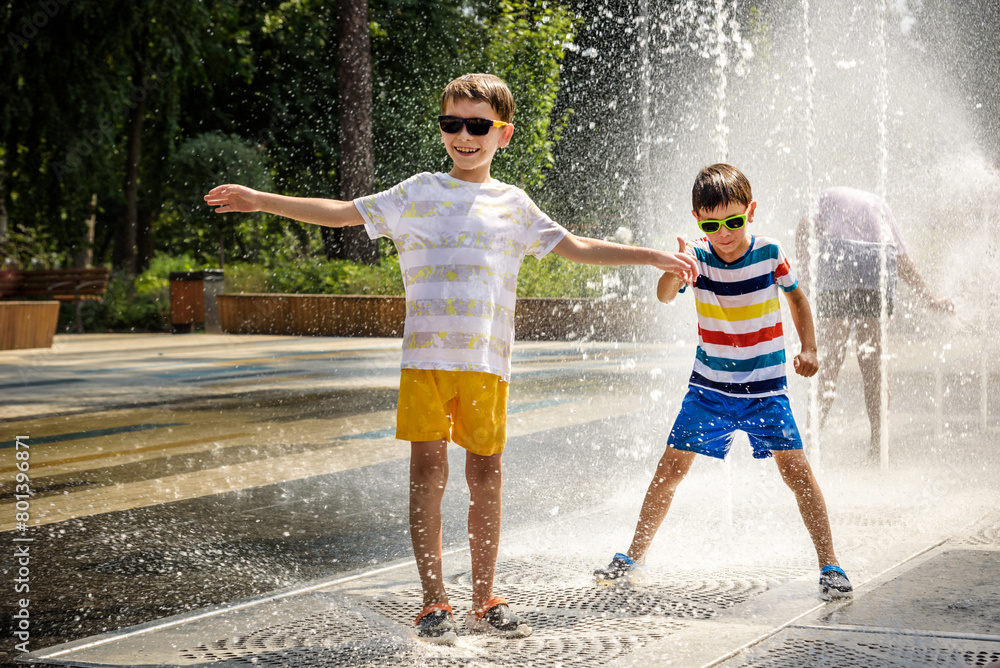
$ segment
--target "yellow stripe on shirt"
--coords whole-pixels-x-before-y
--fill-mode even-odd
[[[719,320],[738,321],[752,320],[774,312],[780,311],[780,302],[778,298],[774,298],[761,303],[739,307],[733,307],[725,308],[718,305],[705,303],[696,300],[696,306],[698,314],[705,317]]]

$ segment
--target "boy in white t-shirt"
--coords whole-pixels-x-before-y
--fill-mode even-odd
[[[497,150],[507,146],[513,135],[514,98],[504,82],[491,74],[469,74],[453,80],[443,91],[439,121],[441,140],[454,163],[450,173],[421,173],[384,192],[350,202],[281,196],[232,185],[216,186],[204,199],[220,213],[263,211],[314,224],[335,227],[364,224],[371,238],[389,237],[398,249],[407,300],[396,438],[411,441],[410,488],[410,532],[423,592],[423,607],[415,622],[417,637],[433,642],[454,643],[458,637],[442,576],[442,535],[441,502],[448,475],[447,446],[449,439],[466,449],[466,477],[470,489],[469,534],[473,581],[472,610],[465,619],[466,630],[522,638],[532,631],[492,589],[501,522],[501,456],[506,440],[506,418],[517,274],[526,254],[541,258],[552,251],[572,261],[600,265],[650,265],[691,282],[697,276],[695,260],[684,254],[615,244],[574,235],[543,214],[522,190],[490,178],[490,165]]]

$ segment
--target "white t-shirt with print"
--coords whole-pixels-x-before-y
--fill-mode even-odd
[[[509,383],[511,350],[513,342],[517,274],[526,255],[544,258],[562,239],[567,231],[540,211],[523,190],[493,179],[486,183],[464,182],[443,173],[420,173],[383,192],[354,200],[370,238],[389,237],[397,247],[406,296],[406,315],[403,337],[402,368],[478,371],[496,374]]]

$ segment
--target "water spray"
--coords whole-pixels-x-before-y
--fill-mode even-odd
[[[806,129],[807,197],[808,294],[815,302],[818,292],[819,248],[816,225],[816,188],[814,178],[814,162],[815,136],[814,95],[816,67],[811,55],[810,44],[812,36],[811,25],[809,18],[809,0],[802,0],[803,18],[803,38],[806,87],[805,93],[806,107]],[[819,434],[819,374],[809,382],[808,399],[808,435],[809,459],[818,468],[821,464],[821,456]]]
[[[879,293],[881,297],[879,318],[880,334],[882,348],[879,360],[880,380],[879,456],[881,469],[887,472],[889,459],[888,444],[888,405],[889,401],[888,370],[888,246],[892,238],[888,225],[887,215],[884,210],[880,216],[879,233],[880,238],[879,251]],[[887,0],[881,0],[879,5],[878,22],[878,62],[879,66],[878,91],[878,121],[880,156],[879,183],[879,195],[884,202],[888,202],[887,192],[888,170],[888,65],[886,31]]]

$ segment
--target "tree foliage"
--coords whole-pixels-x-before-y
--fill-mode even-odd
[[[320,253],[317,229],[259,217],[219,217],[197,209],[196,191],[215,179],[241,181],[293,195],[341,198],[338,169],[340,156],[335,4],[316,0],[181,0],[172,3],[81,0],[13,0],[0,4],[0,19],[6,39],[0,54],[0,250],[14,265],[68,266],[87,243],[88,218],[95,217],[94,263],[111,264],[134,276],[157,254],[188,255],[211,265],[261,258],[279,228],[290,230],[296,254]],[[533,190],[544,181],[567,110],[553,114],[564,47],[575,31],[577,16],[558,3],[541,0],[369,0],[372,48],[375,190],[386,188],[416,172],[449,169],[436,126],[441,90],[450,79],[469,71],[492,71],[509,82],[517,101],[516,139],[496,163],[495,176]]]
[[[496,9],[486,16],[484,24],[485,42],[481,50],[469,54],[478,70],[491,72],[505,80],[514,93],[517,110],[515,120],[515,139],[503,158],[497,162],[494,177],[532,190],[540,186],[547,170],[553,166],[553,149],[571,113],[571,109],[564,109],[556,119],[552,118],[560,81],[560,68],[566,44],[572,43],[578,21],[568,9],[553,4],[504,0],[496,4]]]
[[[199,135],[183,142],[170,158],[165,185],[165,201],[163,210],[157,220],[157,236],[163,244],[171,249],[171,254],[190,254],[205,264],[225,266],[227,250],[246,260],[259,260],[260,248],[276,230],[277,222],[271,217],[261,214],[230,216],[217,214],[204,203],[203,196],[210,188],[222,183],[240,183],[256,189],[271,190],[273,185],[266,154],[260,146],[249,142],[234,134],[228,136],[216,131]]]

